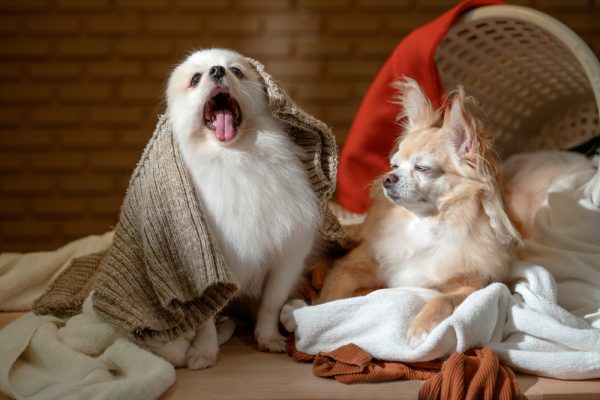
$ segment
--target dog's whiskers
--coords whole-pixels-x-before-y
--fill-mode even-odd
[[[254,114],[256,113],[254,101],[253,100],[249,93],[247,93],[247,91],[242,88],[240,88],[240,92],[243,94],[247,97],[252,108],[252,113]]]

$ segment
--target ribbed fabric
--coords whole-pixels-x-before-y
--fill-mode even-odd
[[[302,161],[310,182],[321,204],[322,220],[320,231],[321,236],[330,244],[336,247],[349,248],[356,246],[355,241],[350,238],[341,227],[338,220],[331,211],[327,204],[336,189],[338,154],[335,138],[326,124],[303,111],[289,96],[277,81],[270,76],[261,63],[251,58],[246,59],[254,66],[265,86],[268,100],[273,116],[285,123],[287,132],[295,143],[304,149]]]
[[[324,352],[312,355],[296,351],[293,337],[288,343],[288,352],[297,362],[313,362],[313,372],[316,376],[330,378],[345,384],[382,382],[397,380],[425,380],[418,393],[418,398],[422,400],[511,400],[520,398],[520,390],[514,374],[510,368],[500,364],[497,355],[489,348],[474,349],[464,353],[455,353],[443,362],[438,360],[406,363],[373,360],[369,354],[355,344],[344,345],[331,352]]]
[[[349,384],[358,383],[381,382],[397,380],[427,380],[440,369],[441,361],[407,363],[389,362],[373,360],[370,355],[357,345],[350,343],[331,352],[318,353],[314,358],[313,373],[318,376],[325,377],[331,377],[342,383]]]
[[[38,314],[72,315],[80,312],[80,305],[93,287],[93,307],[100,316],[120,329],[133,335],[138,339],[171,340],[198,326],[224,307],[237,289],[234,277],[230,274],[211,232],[209,225],[196,199],[194,189],[166,119],[161,116],[153,136],[147,146],[132,176],[121,210],[112,245],[103,256],[98,255],[79,258],[52,284],[44,295],[35,302],[33,309]]]
[[[470,349],[467,353],[453,353],[441,366],[441,371],[432,376],[424,383],[419,392],[419,399],[427,400],[432,399],[463,399],[470,400],[489,399],[508,400],[520,398],[520,392],[516,377],[510,368],[501,364],[496,354],[489,348]]]
[[[200,204],[197,200],[192,182],[173,136],[167,118],[162,116],[132,176],[122,207],[113,242],[106,253],[75,259],[71,265],[34,304],[33,311],[38,314],[73,315],[80,312],[83,301],[93,288],[93,305],[98,314],[116,327],[140,340],[172,340],[199,326],[225,306],[237,289],[235,278],[231,275]],[[303,162],[313,189],[322,203],[323,223],[320,231],[325,240],[337,246],[348,247],[352,244],[326,205],[335,187],[337,160],[337,150],[334,138],[327,126],[299,109],[258,61],[250,60],[263,80],[273,115],[285,123],[288,132],[294,141],[305,149]]]
[[[84,301],[90,291],[93,284],[93,276],[97,270],[99,264],[105,253],[101,252],[88,255],[77,258],[72,264],[77,264],[77,268],[73,269],[70,274],[60,274],[50,285],[42,296],[36,300],[33,306],[33,311],[37,314],[43,315],[50,314],[54,315],[60,318],[65,318],[80,313]]]

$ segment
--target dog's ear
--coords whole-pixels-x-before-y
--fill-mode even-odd
[[[463,88],[459,87],[454,93],[452,98],[451,105],[445,110],[443,126],[459,155],[463,155],[472,151],[477,137],[475,132],[476,126],[474,126],[473,120],[465,108],[465,94]]]
[[[405,76],[403,79],[395,82],[391,86],[399,90],[393,101],[402,107],[402,111],[398,115],[396,120],[403,123],[404,127],[409,130],[416,128],[426,128],[435,125],[438,119],[438,115],[434,110],[430,101],[416,81]]]
[[[462,161],[470,165],[483,180],[486,186],[483,196],[482,203],[483,210],[490,220],[490,224],[497,238],[505,245],[512,243],[521,243],[521,237],[511,222],[505,210],[498,187],[498,181],[500,165],[497,158],[491,152],[491,142],[485,137],[481,123],[471,115],[465,105],[467,101],[474,101],[465,96],[464,89],[460,87],[451,94],[451,105],[445,110],[443,128],[457,152]]]

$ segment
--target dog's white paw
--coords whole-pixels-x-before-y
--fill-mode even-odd
[[[156,344],[148,347],[152,352],[168,361],[175,367],[182,367],[186,365],[186,355],[190,348],[190,342],[183,336],[171,341],[161,344]]]
[[[217,362],[217,357],[218,351],[203,351],[192,346],[188,350],[186,354],[186,364],[188,369],[196,370],[203,369],[211,367],[216,366]]]
[[[306,302],[301,299],[291,299],[283,306],[280,315],[280,320],[283,325],[288,332],[295,332],[297,326],[293,315],[293,311],[299,308],[307,306]]]
[[[263,336],[257,333],[256,335],[256,339],[258,343],[258,347],[260,351],[266,351],[274,353],[281,353],[286,351],[287,347],[287,339],[279,333],[273,334],[267,336]]]
[[[218,337],[217,330],[212,319],[199,329],[193,342],[189,349],[187,350],[185,358],[187,367],[194,370],[208,368],[216,365],[218,352],[219,348],[218,343]]]

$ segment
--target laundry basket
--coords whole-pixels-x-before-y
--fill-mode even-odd
[[[540,12],[519,6],[499,5],[468,8],[478,4],[479,0],[463,1],[429,23],[416,29],[400,41],[371,84],[357,112],[341,152],[338,171],[337,202],[348,211],[365,212],[370,202],[368,188],[373,179],[387,171],[389,154],[396,142],[398,128],[393,123],[400,108],[384,103],[392,97],[389,84],[405,75],[417,80],[437,107],[441,102],[444,92],[463,85],[467,93],[480,103],[474,110],[495,139],[495,150],[503,159],[514,153],[546,149],[570,149],[580,145],[586,149],[600,142],[600,124],[598,120],[600,97],[600,66],[597,59],[581,38],[560,22]]]
[[[446,88],[453,88],[462,83],[466,92],[478,100],[482,118],[494,134],[498,153],[503,157],[518,152],[545,149],[565,149],[578,145],[600,134],[600,64],[588,46],[568,27],[546,14],[520,6],[503,5],[482,7],[467,12],[446,34],[436,49],[435,62],[442,82]]]
[[[462,84],[467,93],[477,99],[480,105],[474,110],[494,136],[496,150],[503,159],[514,153],[545,149],[570,149],[600,135],[600,64],[588,46],[573,31],[557,20],[545,14],[525,7],[506,5],[477,7],[465,13],[450,28],[435,48],[434,61],[443,87],[450,90]],[[355,145],[366,142],[363,138],[354,140],[353,145],[340,163],[338,199],[341,205],[357,209],[364,208],[364,200],[368,195],[365,184],[379,174],[381,165],[387,165],[387,157],[391,149],[383,146],[361,149]],[[345,208],[335,205],[333,210],[343,223],[359,224],[361,215],[348,212]],[[356,130],[349,133],[348,140],[365,135],[369,144],[377,141],[377,132]],[[361,116],[368,118],[393,118],[389,113],[366,113]],[[416,31],[404,40],[415,42],[423,32]],[[376,98],[385,94],[383,86],[377,86]],[[369,120],[368,126],[378,125],[379,121]],[[420,71],[427,71],[429,66],[422,64]],[[600,172],[595,180],[600,186]],[[358,166],[362,175],[355,173]]]

